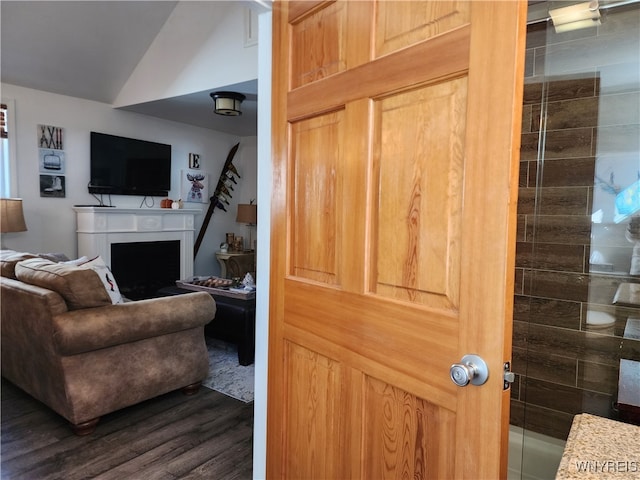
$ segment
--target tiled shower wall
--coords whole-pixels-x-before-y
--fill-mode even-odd
[[[619,283],[640,281],[624,272],[593,273],[589,263],[592,246],[592,208],[595,188],[596,159],[605,152],[602,139],[617,139],[627,148],[636,149],[634,158],[638,159],[637,138],[640,126],[636,114],[618,115],[615,121],[603,121],[612,105],[617,105],[620,111],[637,109],[640,89],[636,84],[635,91],[618,92],[603,90],[600,79],[601,68],[589,68],[587,72],[544,76],[545,54],[569,55],[578,41],[582,46],[588,41],[575,36],[596,36],[595,29],[550,39],[556,43],[550,48],[544,24],[532,27],[527,40],[527,76],[525,83],[518,211],[518,240],[516,254],[516,292],[514,303],[513,368],[517,375],[512,388],[511,424],[562,439],[566,438],[575,414],[585,412],[618,419],[616,404],[620,358],[640,360],[640,342],[622,338],[627,317],[640,317],[638,310],[613,306],[613,300]],[[608,312],[616,318],[615,326],[605,329],[592,329],[586,323],[587,309]],[[630,258],[632,246],[624,239],[619,243],[619,258]],[[543,96],[547,99],[545,135],[540,135],[540,119],[544,112]]]

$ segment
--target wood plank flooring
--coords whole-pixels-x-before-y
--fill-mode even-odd
[[[253,404],[247,404],[203,387],[196,395],[188,397],[177,391],[104,416],[93,434],[83,437],[75,436],[68,427],[66,420],[7,381],[2,379],[1,405],[0,466],[2,480],[72,480],[95,479],[131,480],[220,479],[241,480],[252,479]]]

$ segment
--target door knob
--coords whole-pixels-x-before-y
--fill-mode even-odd
[[[482,358],[476,355],[465,355],[462,359],[460,363],[453,364],[450,368],[450,376],[453,382],[457,385],[463,387],[470,383],[477,386],[484,384],[488,377],[489,373],[487,365]]]

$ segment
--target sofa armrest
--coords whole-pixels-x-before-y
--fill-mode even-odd
[[[203,326],[214,318],[216,309],[215,300],[207,292],[196,292],[178,296],[151,299],[72,311],[53,317],[53,331],[54,345],[60,355],[72,355],[193,328]]]

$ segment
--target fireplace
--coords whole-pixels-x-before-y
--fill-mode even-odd
[[[111,269],[123,296],[132,300],[137,300],[154,297],[157,291],[164,287],[175,284],[175,281],[180,279],[180,242],[176,240],[169,241],[145,242],[115,243],[111,245]]]
[[[175,280],[190,278],[193,273],[194,216],[203,212],[193,209],[126,209],[106,207],[74,207],[77,220],[78,255],[91,258],[100,255],[111,268],[123,295],[134,300],[151,297],[160,288],[174,284]]]

